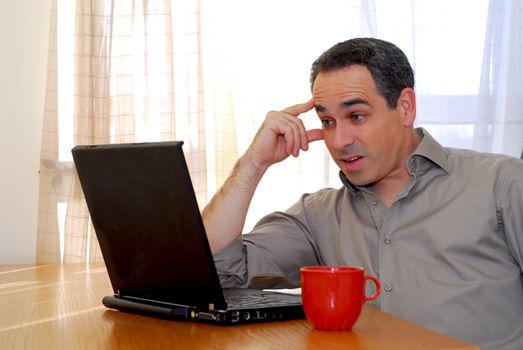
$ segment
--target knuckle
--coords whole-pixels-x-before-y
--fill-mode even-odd
[[[267,111],[266,118],[271,118],[275,117],[278,113],[277,111],[272,110],[268,112]]]

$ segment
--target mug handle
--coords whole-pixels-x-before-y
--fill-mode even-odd
[[[376,299],[380,295],[381,289],[381,285],[379,281],[375,276],[369,275],[364,275],[365,285],[366,285],[367,280],[371,280],[374,282],[376,289],[373,295],[369,296],[368,297],[365,293],[364,296],[364,301],[371,301]]]

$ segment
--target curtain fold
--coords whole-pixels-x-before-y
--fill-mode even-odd
[[[44,111],[41,155],[38,223],[36,259],[38,263],[49,262],[60,262],[60,253],[63,246],[59,232],[63,215],[59,215],[59,204],[67,203],[69,192],[68,180],[71,172],[70,168],[59,161],[58,138],[58,111],[57,36],[57,0],[52,0],[51,5],[50,28],[46,95]]]
[[[521,19],[523,15],[523,2],[519,0],[511,0],[501,1],[491,0],[489,4],[488,16],[480,84],[478,98],[478,109],[474,132],[474,148],[482,151],[511,154],[517,156],[523,152],[523,23]]]

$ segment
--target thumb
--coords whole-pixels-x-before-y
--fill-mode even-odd
[[[322,129],[313,129],[305,131],[307,132],[308,143],[320,140],[323,140],[323,133]]]

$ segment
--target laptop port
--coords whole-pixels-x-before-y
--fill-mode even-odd
[[[238,311],[232,311],[231,314],[231,322],[239,322],[239,320],[240,312]]]
[[[202,312],[198,312],[197,318],[204,320],[213,321],[216,319],[215,315],[214,315],[210,313]]]
[[[271,319],[279,319],[283,318],[283,314],[281,312],[273,311],[270,316]]]
[[[248,321],[251,317],[250,313],[247,311],[246,311],[242,313],[242,316],[243,320]]]
[[[266,312],[262,311],[256,311],[256,319],[261,320],[265,319],[267,316]]]

